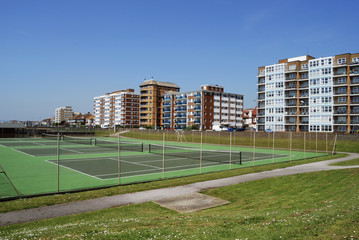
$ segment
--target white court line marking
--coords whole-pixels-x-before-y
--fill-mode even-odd
[[[72,150],[68,148],[60,148],[60,150],[64,150],[77,153],[80,154],[86,154],[84,152],[80,152],[75,150]]]
[[[68,169],[72,171],[77,172],[81,174],[83,174],[87,176],[95,178],[101,180],[105,180],[100,178],[99,178],[94,175],[90,175],[86,173],[79,171],[69,167],[59,164],[62,167]],[[51,162],[53,161],[57,161],[55,160],[47,160],[45,161],[53,164],[57,166],[57,163],[55,162]],[[60,176],[61,178],[61,173]]]
[[[36,142],[31,142],[34,144],[36,144],[42,146],[47,146],[47,145]]]
[[[11,149],[13,150],[20,153],[33,157],[34,157],[36,156],[20,151],[22,150],[18,150],[13,148]]]
[[[124,162],[138,165],[143,166],[154,168],[158,169],[162,169],[162,168],[146,164],[143,164],[135,162],[130,162],[122,160],[120,160],[120,162]],[[109,158],[109,159],[118,161],[118,159],[114,158]]]

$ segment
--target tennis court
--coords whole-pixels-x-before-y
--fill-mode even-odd
[[[140,141],[132,140],[121,141],[120,148],[118,146],[118,139],[72,138],[66,138],[62,136],[57,143],[57,138],[9,139],[0,139],[0,166],[3,170],[0,174],[0,198],[15,197],[17,192],[12,189],[12,184],[21,195],[32,195],[48,193],[64,192],[76,190],[110,186],[114,185],[156,180],[231,169],[301,159],[321,155],[316,153],[295,151],[290,152],[283,150],[256,149],[237,147],[191,144],[170,142],[163,145],[157,141]]]

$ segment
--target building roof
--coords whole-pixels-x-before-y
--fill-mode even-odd
[[[25,124],[23,123],[0,123],[0,128],[25,128]]]
[[[176,88],[180,88],[179,86],[175,84],[170,82],[166,82],[156,81],[152,79],[148,80],[145,80],[140,86],[140,87],[150,85],[155,85],[167,87]]]

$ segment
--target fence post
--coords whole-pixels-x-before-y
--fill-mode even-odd
[[[120,154],[121,150],[120,145],[120,133],[118,136],[118,182],[120,186],[121,182],[121,169],[120,162],[121,164],[120,159]]]
[[[201,134],[200,147],[200,173],[202,173],[202,155],[203,141],[203,133],[201,130]]]
[[[254,166],[255,152],[255,130],[253,133],[253,150],[252,159],[252,163]]]
[[[291,157],[292,143],[292,132],[290,132],[290,163],[291,161]]]
[[[60,171],[59,173],[60,169],[59,166],[60,150],[60,133],[58,133],[57,136],[57,193],[59,193],[60,189],[60,175],[59,177]]]
[[[230,151],[229,155],[230,154],[229,163],[229,167],[231,170],[231,164],[232,160],[231,162],[232,158],[232,132],[230,132]]]
[[[275,133],[273,130],[273,136],[272,151],[272,162],[274,165],[274,153],[275,139]]]
[[[304,148],[303,146],[304,150],[303,148],[304,152],[304,160],[305,158],[305,143],[306,133],[304,133]]]
[[[165,133],[163,133],[163,147],[162,162],[162,179],[164,179],[165,167]]]

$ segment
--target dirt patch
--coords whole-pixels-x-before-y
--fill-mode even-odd
[[[154,202],[156,203],[163,207],[174,210],[181,213],[188,213],[197,211],[222,205],[230,203],[227,201],[210,196],[205,195],[198,193],[192,193],[194,194],[189,194],[176,197],[168,198],[156,201]]]

